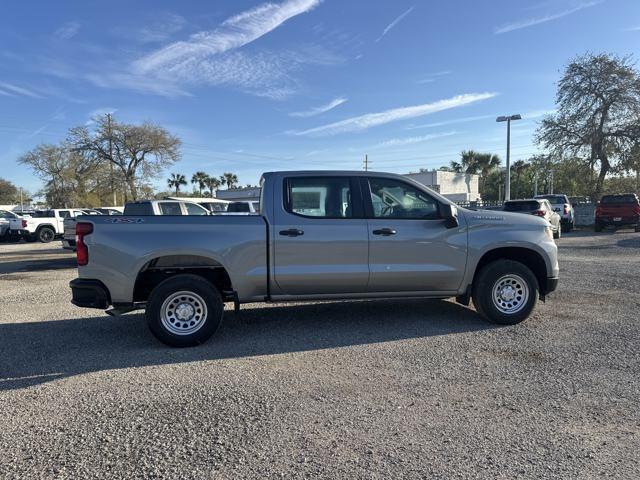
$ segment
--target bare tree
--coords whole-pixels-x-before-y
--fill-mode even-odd
[[[629,57],[620,57],[604,54],[595,55],[589,54],[577,58],[569,63],[559,83],[556,100],[557,113],[546,117],[537,131],[536,140],[558,158],[568,155],[589,157],[593,169],[598,162],[600,167],[594,194],[597,198],[601,194],[605,178],[620,157],[639,136],[640,124],[640,78]]]
[[[155,178],[166,168],[180,159],[180,140],[161,127],[150,123],[145,123],[141,125],[132,125],[113,121],[110,115],[94,118],[95,128],[92,132],[86,127],[78,127],[70,130],[69,141],[75,151],[80,152],[86,156],[91,155],[103,162],[110,162],[119,173],[126,186],[125,190],[125,201],[138,199],[138,189],[140,182],[146,179]]]

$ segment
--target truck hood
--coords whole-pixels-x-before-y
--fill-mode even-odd
[[[533,215],[520,213],[507,212],[500,210],[477,210],[461,209],[469,226],[476,225],[492,225],[511,226],[534,227],[542,227],[550,225],[548,221],[542,218]]]

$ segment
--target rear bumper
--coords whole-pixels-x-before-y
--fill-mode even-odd
[[[631,216],[631,217],[627,216],[627,217],[623,216],[619,217],[611,216],[604,217],[597,217],[595,221],[597,224],[604,225],[629,225],[636,226],[640,225],[640,217]],[[620,220],[616,220],[617,217]]]
[[[77,306],[85,308],[107,309],[111,303],[110,292],[104,284],[98,280],[77,278],[71,281],[69,285],[72,291],[72,298],[71,303]]]

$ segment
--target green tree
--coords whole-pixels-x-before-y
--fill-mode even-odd
[[[19,200],[19,192],[17,187],[11,182],[0,177],[0,204],[10,204],[15,203],[18,198]]]
[[[528,197],[528,191],[526,195],[525,193],[526,189],[523,188],[523,180],[525,175],[530,168],[530,164],[523,160],[516,160],[511,167],[511,170],[515,177],[515,181],[513,182],[514,198],[519,198]]]
[[[199,171],[192,175],[191,182],[192,184],[196,184],[198,188],[199,196],[202,196],[202,192],[203,190],[206,186],[206,181],[208,177],[208,176],[205,172]]]
[[[205,179],[205,186],[209,189],[209,193],[212,198],[213,196],[214,198],[215,192],[221,184],[220,179],[214,176],[211,176],[207,175]]]
[[[231,189],[235,187],[238,183],[238,176],[232,173],[226,172],[220,177],[220,180],[222,185],[226,185],[228,189]]]
[[[187,181],[185,175],[181,174],[171,173],[171,177],[167,181],[169,188],[175,188],[175,193],[178,197],[180,187],[187,185]]]
[[[611,172],[621,157],[640,136],[640,78],[629,57],[621,57],[605,54],[587,54],[576,58],[569,63],[559,83],[556,99],[557,113],[546,117],[537,131],[536,140],[558,158],[568,156],[588,158],[592,168],[599,163],[599,171],[593,194],[598,198],[601,194],[606,176]]]
[[[77,127],[70,130],[69,141],[74,151],[80,153],[86,158],[94,158],[105,164],[112,164],[116,172],[125,184],[125,200],[138,198],[138,189],[149,179],[157,178],[164,169],[172,165],[181,158],[180,149],[181,141],[162,127],[148,122],[141,125],[135,125],[116,122],[110,114],[94,118],[95,128],[91,131],[86,127]]]

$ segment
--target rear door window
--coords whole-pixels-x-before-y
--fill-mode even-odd
[[[163,202],[159,204],[161,215],[182,215],[182,211],[178,202]]]
[[[350,177],[326,177],[300,177],[287,179],[287,183],[285,203],[285,208],[288,212],[298,215],[309,217],[334,218],[353,218],[353,209]]]

